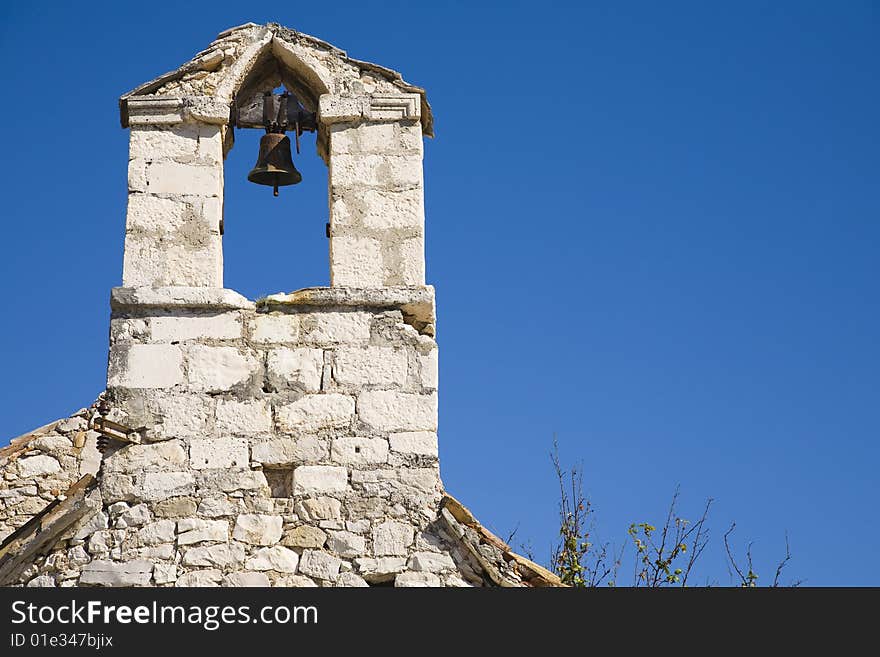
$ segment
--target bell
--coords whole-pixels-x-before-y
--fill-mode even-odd
[[[269,132],[261,137],[259,154],[256,165],[248,174],[248,180],[257,184],[272,186],[274,191],[274,196],[278,196],[278,187],[296,184],[302,181],[302,177],[295,167],[292,160],[290,139],[282,133]]]

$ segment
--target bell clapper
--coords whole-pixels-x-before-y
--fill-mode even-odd
[[[277,177],[274,185],[273,188],[273,196],[275,197],[279,196]]]

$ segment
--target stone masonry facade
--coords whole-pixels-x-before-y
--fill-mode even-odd
[[[545,586],[559,583],[548,571],[514,553],[442,489],[438,461],[438,366],[434,289],[425,284],[422,138],[434,129],[425,94],[389,69],[356,60],[325,42],[277,25],[246,25],[228,30],[187,64],[121,97],[122,125],[130,129],[129,184],[122,287],[112,289],[108,385],[92,406],[13,441],[0,452],[0,584],[39,586]],[[328,165],[330,287],[305,289],[252,301],[222,286],[223,161],[235,138],[229,112],[237,99],[284,83],[317,118],[318,152]]]

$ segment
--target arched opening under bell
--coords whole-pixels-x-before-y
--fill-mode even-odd
[[[234,110],[234,145],[227,154],[224,169],[224,260],[226,285],[250,298],[259,298],[273,293],[329,284],[328,251],[326,228],[328,220],[327,193],[327,167],[317,153],[317,134],[312,101],[298,84],[283,84],[273,87],[246,85],[238,95]]]

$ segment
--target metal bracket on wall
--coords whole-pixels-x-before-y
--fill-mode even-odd
[[[135,430],[96,414],[89,422],[89,428],[99,433],[98,443],[97,447],[102,453],[107,447],[110,440],[114,440],[130,444],[141,444],[141,429]]]
[[[307,111],[293,94],[270,94],[258,93],[251,97],[234,103],[232,110],[232,120],[235,128],[266,128],[267,121],[288,128],[299,125],[299,131],[314,132],[317,128],[317,113]]]

